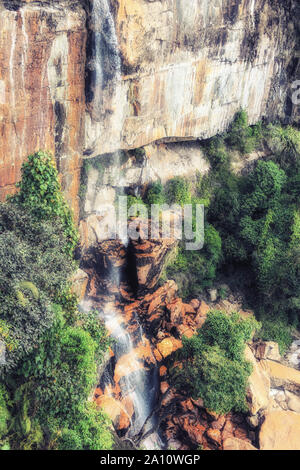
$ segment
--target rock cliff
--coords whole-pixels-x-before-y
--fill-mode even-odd
[[[192,140],[211,136],[226,128],[239,107],[246,107],[252,123],[264,116],[268,118],[297,119],[291,100],[291,82],[295,79],[298,61],[296,53],[296,2],[292,0],[227,0],[223,1],[189,0],[0,0],[0,124],[1,132],[0,155],[0,198],[13,191],[20,174],[20,166],[28,154],[40,148],[50,150],[55,154],[62,179],[63,189],[78,215],[78,201],[79,177],[82,157],[95,156],[121,149],[135,148],[158,142]]]

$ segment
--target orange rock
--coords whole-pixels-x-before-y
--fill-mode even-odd
[[[192,314],[196,314],[196,310],[195,309],[191,304],[183,303],[184,311],[185,309],[185,314],[189,314],[188,313]]]
[[[211,423],[211,427],[214,429],[222,430],[226,421],[226,417],[224,416],[220,416],[217,420]]]
[[[193,442],[197,444],[202,444],[203,442],[203,435],[205,431],[205,427],[203,426],[199,423],[193,424],[189,422],[188,418],[185,418],[183,423],[182,428],[187,434],[191,440]]]
[[[161,366],[159,370],[159,373],[161,377],[165,376],[167,373],[167,368],[165,366]]]
[[[111,347],[109,347],[109,351],[110,357],[113,357],[115,355]]]
[[[206,433],[208,439],[214,444],[218,446],[220,446],[222,442],[221,433],[218,429],[214,429],[210,428]]]
[[[300,450],[300,414],[289,411],[274,411],[267,414],[265,420],[262,425],[259,436],[260,448],[262,450]]]
[[[199,408],[204,408],[204,403],[202,399],[201,398],[197,400],[192,399],[193,404]]]
[[[135,349],[136,356],[141,359],[142,359],[149,364],[150,363],[155,363],[155,360],[153,356],[151,344],[147,338],[143,338],[143,341],[138,344]]]
[[[169,384],[166,382],[161,382],[160,387],[161,393],[164,394],[169,388]]]
[[[206,408],[206,412],[210,419],[210,420],[215,421],[219,419],[220,417],[220,415],[213,411],[211,411],[207,409]]]
[[[184,305],[181,299],[177,298],[171,303],[167,305],[167,309],[169,310],[170,314],[170,320],[172,325],[174,325],[180,322],[183,317],[184,317],[185,313]]]
[[[209,312],[212,309],[202,300],[199,307],[197,311],[197,315],[204,316],[206,317]]]
[[[106,396],[102,396],[95,400],[98,406],[108,415],[118,429],[125,429],[129,426],[130,422],[130,418],[127,412],[121,404],[121,403],[111,397]]]
[[[200,301],[197,299],[192,299],[190,302],[190,304],[195,311],[197,311],[200,305]]]
[[[165,358],[170,355],[173,351],[174,350],[173,343],[171,338],[166,338],[157,344],[157,348],[163,358]]]
[[[161,306],[162,301],[162,297],[160,296],[156,296],[150,303],[148,309],[148,315],[150,315],[160,304]]]
[[[196,332],[191,328],[185,325],[179,325],[177,328],[178,331],[181,337],[184,336],[188,338],[190,338],[195,335]]]
[[[154,349],[154,351],[153,352],[157,362],[161,362],[163,360],[163,356],[161,354],[158,349]]]
[[[192,401],[190,400],[192,399],[187,399],[189,400],[186,400],[182,402],[181,401],[181,405],[183,409],[185,412],[188,411],[192,411],[194,410],[194,406]]]
[[[237,427],[234,432],[234,436],[242,440],[247,440],[248,438],[248,434],[247,430],[241,427]]]

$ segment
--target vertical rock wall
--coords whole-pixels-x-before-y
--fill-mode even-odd
[[[20,176],[21,165],[28,154],[40,149],[48,150],[55,154],[65,192],[77,215],[81,159],[113,152],[120,149],[131,149],[159,142],[194,140],[210,137],[227,128],[237,110],[246,107],[252,124],[263,117],[270,119],[297,120],[297,110],[291,102],[291,85],[300,70],[297,37],[297,0],[0,0],[0,200],[13,191]],[[116,57],[121,60],[121,71],[116,78],[112,72]],[[94,71],[98,68],[107,79],[96,81]],[[95,8],[99,8],[98,16],[91,16]],[[96,56],[101,58],[101,64],[95,63]],[[105,5],[105,16],[100,14]]]
[[[14,186],[20,177],[20,170],[22,163],[28,154],[40,149],[51,151],[56,157],[59,170],[62,176],[62,186],[76,213],[78,209],[77,199],[83,139],[84,111],[85,107],[84,88],[86,32],[85,25],[85,12],[79,2],[74,1],[71,10],[69,2],[39,2],[26,0],[26,5],[22,2],[0,2],[0,179],[0,199],[4,199],[6,195],[14,190]]]

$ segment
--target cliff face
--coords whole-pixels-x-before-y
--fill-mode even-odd
[[[116,87],[117,102],[110,108],[105,90],[104,106],[108,109],[113,109],[111,114],[103,116],[102,122],[88,121],[86,147],[100,153],[118,148],[138,147],[160,139],[191,139],[209,137],[226,128],[239,108],[243,107],[248,109],[250,121],[254,122],[266,114],[271,118],[286,116],[287,89],[290,85],[286,70],[292,59],[296,36],[292,20],[292,2],[260,0],[228,0],[224,1],[190,0],[165,0],[161,1],[139,0],[112,0],[115,16],[115,21],[121,54],[123,75]]]
[[[13,190],[15,182],[20,179],[20,167],[27,155],[39,149],[46,149],[55,154],[62,177],[62,185],[69,200],[77,211],[76,197],[78,190],[83,138],[85,101],[84,84],[86,31],[85,26],[85,13],[78,1],[73,2],[72,10],[69,2],[39,2],[26,0],[26,2],[0,2],[0,143],[0,198],[4,199],[5,195]]]
[[[213,0],[51,0],[45,1],[23,0],[0,0],[0,122],[1,130],[0,153],[0,198],[11,192],[20,175],[20,166],[26,155],[40,148],[49,150],[56,154],[64,190],[77,213],[78,206],[77,198],[81,158],[98,155],[120,149],[136,148],[157,141],[178,141],[208,137],[226,129],[239,107],[247,108],[251,123],[263,117],[289,119],[293,114],[290,85],[294,77],[297,61],[294,56],[296,37],[294,20],[296,4],[291,0]]]

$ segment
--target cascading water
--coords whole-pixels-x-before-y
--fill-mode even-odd
[[[111,13],[108,0],[93,0],[89,28],[91,32],[88,41],[87,85],[87,101],[92,102],[92,106],[96,111],[95,115],[99,111],[102,101],[104,88],[108,86],[115,86],[121,77],[121,62],[118,47],[118,42],[113,17]]]
[[[101,377],[99,387],[107,395],[111,394],[116,384],[120,391],[118,398],[128,410],[128,415],[130,419],[130,426],[126,436],[133,440],[141,430],[148,431],[153,428],[156,419],[152,412],[157,402],[159,390],[159,376],[155,359],[152,353],[150,344],[145,336],[137,315],[131,318],[129,326],[127,317],[122,314],[122,310],[117,310],[110,296],[108,301],[92,298],[86,298],[80,307],[85,311],[94,308],[98,310],[113,340],[113,356]],[[121,62],[118,48],[118,44],[113,17],[110,9],[108,0],[94,0],[91,4],[90,28],[91,32],[88,44],[89,56],[87,68],[87,99],[91,106],[93,117],[100,121],[104,90],[108,87],[113,95],[121,76]],[[122,274],[120,269],[116,269],[112,266],[105,274],[108,285],[114,285],[114,293],[120,288]],[[141,444],[148,449],[161,447],[161,442],[158,434],[154,433]],[[120,152],[115,152],[112,156],[114,168],[118,168],[117,174],[112,175],[113,179],[121,180],[120,157]],[[150,351],[150,364],[145,365],[143,360],[137,352],[138,348],[146,350],[147,346]],[[127,238],[122,235],[120,242],[126,252],[128,245]],[[101,213],[100,207],[94,211]],[[128,409],[133,405],[133,411]]]

